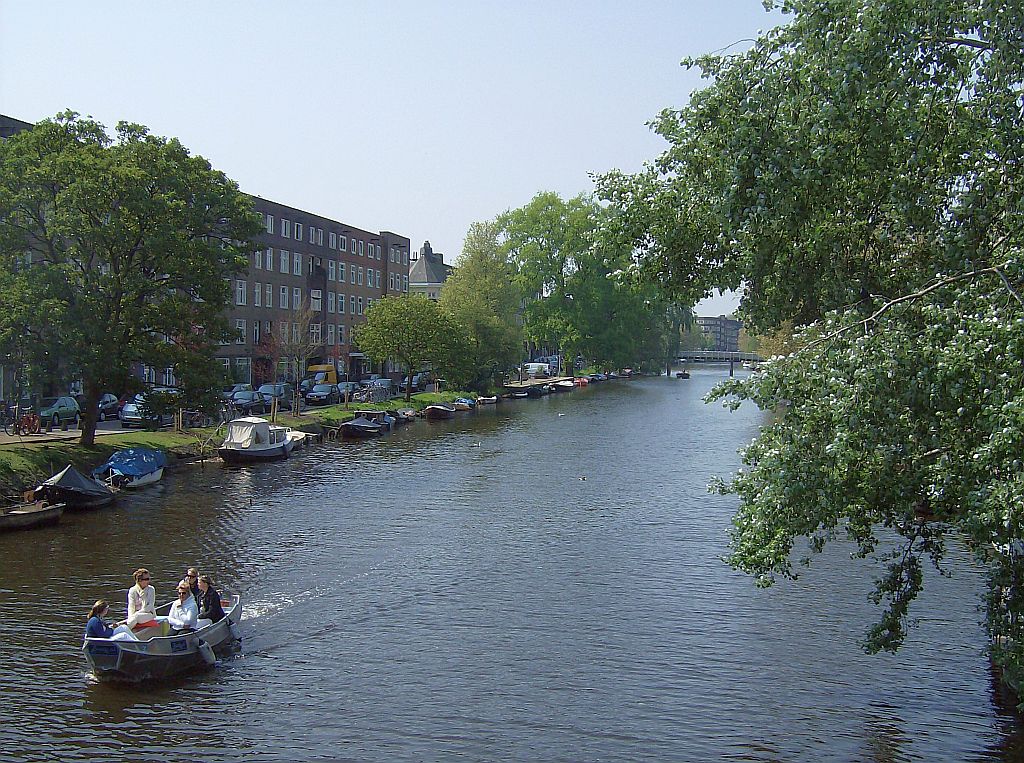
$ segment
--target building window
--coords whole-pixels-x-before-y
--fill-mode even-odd
[[[381,260],[382,256],[381,246],[378,243],[375,248],[376,250],[376,258],[379,262]]]
[[[235,323],[236,331],[236,344],[244,344],[246,339],[246,319],[236,319]]]
[[[261,340],[261,328],[262,324],[259,320],[255,320],[253,326],[253,341],[254,345],[258,345]]]
[[[367,312],[368,312],[373,303],[373,299],[368,297],[366,301],[366,308]]]
[[[292,295],[293,301],[292,308],[297,311],[301,308],[302,304],[301,289],[294,286]]]
[[[351,284],[356,285],[357,268],[353,265],[350,269],[350,280]]]
[[[263,255],[262,251],[257,251],[254,255],[254,265],[255,269],[262,269]]]
[[[359,315],[363,315],[363,300],[362,296],[359,296],[358,299],[357,303],[358,307],[358,313]]]
[[[375,273],[375,288],[381,288],[381,271],[377,270]]]
[[[345,270],[345,263],[339,261],[337,264],[337,280],[342,283],[344,283],[346,275]]]
[[[322,343],[322,323],[310,323],[310,342],[314,345],[318,345]]]
[[[403,291],[406,292],[408,291],[408,276],[403,274],[402,279]]]
[[[358,282],[357,280],[358,285],[362,286],[364,281],[364,269],[360,266],[358,269]]]
[[[323,246],[323,229],[317,228],[317,246]]]
[[[394,273],[389,273],[389,287],[388,285],[389,290],[393,290],[395,289],[394,282]]]
[[[274,225],[274,217],[269,214],[265,214],[265,226],[266,232],[271,234],[274,233],[275,226]]]
[[[287,274],[289,271],[289,265],[290,257],[289,252],[285,250],[280,250],[280,257],[279,268],[281,273]]]
[[[346,305],[345,295],[343,293],[339,293],[338,296],[337,306],[339,314],[344,314]]]
[[[291,224],[289,220],[281,218],[281,235],[286,238],[289,238],[291,235]]]
[[[265,268],[268,272],[273,270],[273,248],[268,248],[265,252]]]
[[[296,344],[300,341],[299,333],[299,323],[292,323],[292,342]]]
[[[333,260],[328,260],[328,281],[336,281],[336,262]]]
[[[294,239],[298,241],[302,241],[303,231],[303,226],[300,222],[296,222],[294,228]]]
[[[309,228],[309,243],[314,245],[316,238],[316,231],[315,227],[311,225]]]
[[[335,324],[327,324],[327,346],[334,346],[336,339],[336,328]]]
[[[322,312],[322,293],[319,289],[310,291],[310,309],[314,312]]]
[[[243,280],[236,280],[236,305],[242,306],[246,306],[247,283]]]
[[[279,293],[279,307],[283,309],[288,309],[289,305],[289,288],[286,286],[281,286]]]
[[[364,254],[364,241],[360,240],[358,243],[358,252],[359,256],[363,256]]]
[[[350,299],[350,313],[355,316],[356,313],[356,296],[351,294]]]
[[[307,259],[307,275],[312,275],[314,267],[314,259],[312,255],[309,255]]]
[[[300,276],[302,275],[302,254],[295,252],[297,253],[293,253],[292,271],[293,275]]]
[[[333,250],[337,248],[337,234],[334,232],[329,232],[328,239],[328,246]]]
[[[338,345],[344,345],[346,341],[345,338],[345,328],[344,324],[338,324]]]
[[[339,238],[339,251],[347,251],[347,240],[346,236],[342,235]]]
[[[262,303],[263,285],[257,281],[254,286],[254,300],[253,305],[256,307],[261,307]]]
[[[335,313],[335,293],[330,290],[327,294],[327,313]]]
[[[282,342],[287,342],[289,338],[289,322],[285,321],[281,321],[279,324],[280,337]]]
[[[273,308],[273,288],[271,284],[266,284],[265,291],[265,307],[269,308]]]

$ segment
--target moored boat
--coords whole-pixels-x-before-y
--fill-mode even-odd
[[[570,379],[562,379],[557,381],[556,381],[549,385],[554,392],[562,392],[571,391],[576,387],[574,380]]]
[[[476,399],[477,405],[490,405],[497,404],[499,400],[498,395],[492,396],[481,396]]]
[[[411,408],[403,408],[401,409],[393,410],[389,409],[387,412],[391,417],[395,419],[395,424],[399,425],[411,423],[416,419],[416,411]]]
[[[356,418],[363,418],[369,421],[380,424],[382,433],[393,429],[396,422],[395,417],[391,416],[388,411],[378,410],[357,410],[353,412]]]
[[[68,511],[99,508],[109,505],[114,502],[115,492],[110,486],[82,474],[69,464],[65,469],[52,476],[37,487],[33,493],[33,498],[37,500],[44,498],[51,503],[62,503]]]
[[[59,520],[65,507],[64,503],[50,503],[44,500],[33,501],[12,506],[0,506],[0,532],[13,530],[26,529],[52,524],[56,524]]]
[[[96,679],[134,682],[164,678],[212,665],[216,660],[214,649],[226,646],[238,640],[237,625],[241,618],[241,598],[237,595],[221,594],[226,617],[215,623],[210,623],[193,631],[176,635],[165,635],[165,623],[136,632],[135,637],[106,639],[87,637],[81,648]],[[170,605],[163,605],[156,612],[165,614]]]
[[[588,386],[590,382],[589,377],[576,377],[574,380],[574,385],[578,387]]]
[[[423,410],[424,416],[429,420],[452,419],[456,411],[455,406],[449,403],[437,403],[426,406]]]
[[[468,398],[458,398],[453,401],[454,408],[459,411],[469,411],[475,409],[475,401]]]
[[[228,422],[227,436],[217,452],[225,462],[234,463],[275,460],[285,458],[290,454],[294,444],[288,433],[287,428],[258,417],[242,417]]]
[[[340,426],[341,433],[344,438],[351,439],[363,439],[380,435],[383,430],[383,425],[379,422],[371,420],[363,416],[359,416],[351,420],[343,422]]]
[[[125,449],[114,452],[106,462],[92,471],[92,477],[114,488],[136,489],[152,484],[160,480],[167,464],[166,454],[160,450],[139,447]]]
[[[305,446],[308,441],[308,434],[301,431],[288,428],[287,434],[292,443],[292,452],[300,450]]]

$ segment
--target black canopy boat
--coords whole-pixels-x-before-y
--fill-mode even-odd
[[[38,500],[44,498],[51,503],[63,503],[68,511],[98,508],[109,505],[114,501],[115,493],[110,487],[97,480],[83,475],[70,464],[66,468],[49,478],[35,489],[34,498]]]

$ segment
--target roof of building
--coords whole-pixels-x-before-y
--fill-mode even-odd
[[[433,252],[427,240],[410,266],[409,284],[440,284],[445,282],[452,270],[452,266],[443,263],[443,254]]]

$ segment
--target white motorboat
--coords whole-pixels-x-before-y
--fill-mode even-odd
[[[214,651],[217,647],[226,647],[239,639],[237,625],[241,618],[241,596],[222,594],[222,602],[226,616],[221,620],[187,633],[168,635],[166,622],[136,632],[133,638],[85,638],[82,649],[96,679],[135,682],[166,677],[215,664],[217,657]],[[158,614],[165,614],[170,607],[169,603],[157,609]]]
[[[164,451],[140,447],[115,451],[107,462],[93,470],[92,477],[113,488],[137,489],[154,483],[161,480],[167,461]]]
[[[234,463],[274,460],[287,458],[295,445],[287,427],[274,424],[260,417],[243,417],[229,421],[226,438],[217,452],[225,462]]]
[[[308,433],[293,429],[288,429],[287,431],[289,439],[292,441],[292,452],[300,450],[305,446],[309,439]]]

